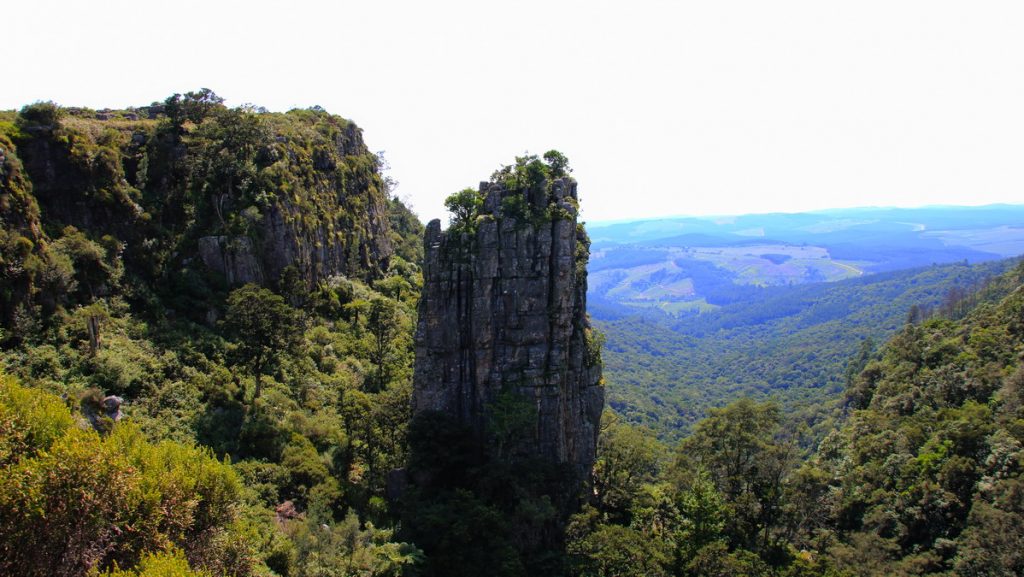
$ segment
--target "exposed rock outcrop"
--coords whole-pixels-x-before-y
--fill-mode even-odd
[[[252,240],[248,237],[207,236],[199,239],[199,254],[202,261],[207,267],[224,275],[228,283],[233,285],[249,283],[262,284],[264,279],[260,265],[253,248]]]
[[[123,398],[113,395],[103,396],[95,392],[83,398],[81,404],[82,412],[91,426],[99,433],[108,433],[114,425],[122,420],[123,416],[121,408],[124,402]]]
[[[332,276],[342,275],[360,278],[379,276],[387,267],[393,252],[388,214],[388,197],[377,167],[377,160],[364,143],[361,130],[353,123],[335,116],[318,114],[314,126],[323,133],[307,132],[299,137],[267,134],[256,159],[268,164],[265,173],[287,171],[280,190],[263,202],[224,193],[221,209],[226,220],[240,214],[252,223],[249,236],[221,237],[217,243],[232,250],[224,254],[223,269],[204,259],[204,263],[223,273],[232,285],[254,282],[266,285],[278,284],[289,267],[309,287]],[[294,149],[304,152],[313,150],[306,158]]]
[[[374,277],[386,270],[393,251],[388,216],[388,199],[378,172],[374,155],[368,151],[359,128],[353,123],[336,117],[320,115],[320,126],[329,125],[335,132],[330,140],[312,133],[290,138],[266,133],[263,148],[256,156],[268,165],[265,172],[288,171],[281,189],[257,203],[243,195],[223,193],[217,196],[214,204],[218,218],[207,222],[205,228],[219,232],[219,223],[240,217],[252,224],[247,235],[212,235],[199,238],[199,255],[206,266],[224,275],[228,283],[235,286],[252,282],[264,285],[276,285],[289,267],[308,288],[331,276]],[[312,148],[311,158],[300,158],[291,147]]]
[[[179,275],[181,261],[200,262],[224,276],[230,286],[252,282],[277,286],[287,269],[310,288],[323,279],[340,274],[357,278],[375,278],[387,269],[392,252],[387,189],[378,170],[378,159],[365,145],[361,129],[349,120],[317,110],[272,114],[229,109],[218,102],[182,99],[168,99],[195,112],[170,114],[151,120],[132,113],[86,112],[41,105],[21,116],[16,158],[13,144],[0,143],[0,166],[13,161],[22,164],[45,225],[51,231],[73,226],[94,238],[110,235],[124,244],[126,262],[143,270],[164,261]],[[154,258],[160,250],[174,254],[167,258]]]
[[[417,330],[413,404],[415,412],[438,411],[455,417],[487,440],[497,452],[524,453],[571,466],[582,479],[594,463],[599,421],[604,399],[599,352],[586,315],[586,266],[589,242],[583,227],[577,223],[576,181],[561,177],[549,183],[509,190],[504,184],[481,183],[482,207],[471,221],[442,232],[438,219],[428,225],[425,237],[424,283]],[[493,419],[499,398],[508,392],[528,403],[533,417],[522,438],[513,439],[510,448],[495,447]]]

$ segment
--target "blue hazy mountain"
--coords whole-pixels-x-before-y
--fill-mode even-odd
[[[712,311],[717,307],[757,297],[760,288],[842,280],[870,274],[952,262],[978,263],[1024,254],[1024,205],[990,205],[978,207],[938,206],[911,209],[893,208],[855,208],[802,213],[755,214],[725,217],[674,217],[626,222],[592,223],[587,226],[593,243],[590,270],[590,299],[604,310],[620,306],[630,309],[656,308],[673,316]]]

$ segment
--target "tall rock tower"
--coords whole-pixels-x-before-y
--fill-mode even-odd
[[[413,412],[439,411],[471,428],[499,458],[536,457],[571,467],[582,480],[593,465],[604,397],[599,350],[586,314],[586,267],[589,255],[589,240],[577,217],[577,182],[558,171],[540,170],[538,159],[531,165],[505,168],[475,190],[461,192],[461,205],[450,228],[442,232],[439,220],[428,223],[425,236],[424,283],[417,327]],[[520,425],[513,439],[500,438],[510,399],[519,404]]]

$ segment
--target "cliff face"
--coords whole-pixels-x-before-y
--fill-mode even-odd
[[[3,325],[12,324],[16,309],[54,308],[67,292],[50,279],[82,274],[81,266],[69,270],[66,259],[48,254],[47,246],[78,232],[100,245],[97,266],[123,259],[128,272],[175,297],[171,308],[188,310],[209,307],[209,293],[251,282],[286,290],[302,286],[309,289],[325,278],[337,275],[366,279],[382,276],[393,253],[387,190],[378,170],[378,158],[365,146],[360,129],[352,122],[319,109],[272,113],[246,108],[228,108],[210,91],[173,96],[160,105],[124,111],[97,112],[39,103],[0,117],[0,246],[19,259],[0,259],[0,298]],[[66,254],[73,265],[83,254]]]
[[[292,266],[308,286],[332,275],[373,276],[384,270],[393,251],[388,220],[388,201],[376,165],[376,159],[365,146],[360,130],[351,122],[324,114],[314,117],[317,132],[309,131],[290,137],[270,132],[257,157],[266,156],[267,171],[279,192],[261,204],[233,197],[229,187],[216,199],[223,204],[217,209],[232,215],[256,206],[258,214],[248,234],[223,235],[214,222],[213,231],[222,234],[200,237],[200,257],[207,266],[223,274],[232,285],[250,282],[276,284],[287,268]],[[305,160],[300,152],[312,153]]]
[[[511,189],[505,184],[481,183],[479,194],[483,204],[474,220],[442,232],[438,219],[428,225],[425,237],[424,280],[417,331],[413,402],[414,412],[437,411],[453,416],[482,436],[489,436],[492,450],[525,453],[572,466],[581,479],[594,463],[599,421],[604,399],[599,352],[586,315],[586,266],[589,242],[582,225],[577,224],[576,182],[569,178],[561,178],[535,186]],[[508,448],[492,446],[503,443],[494,421],[504,419],[509,394],[528,406],[526,427]]]

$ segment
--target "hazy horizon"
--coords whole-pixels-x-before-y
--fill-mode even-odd
[[[1009,207],[1024,207],[1024,202],[1015,203],[1011,202],[998,202],[994,203],[972,204],[928,204],[912,206],[883,205],[859,206],[840,206],[813,210],[748,212],[725,214],[676,214],[617,219],[597,220],[587,220],[586,225],[592,226],[655,220],[684,219],[690,218],[694,219],[709,220],[733,218],[744,216],[804,214],[819,214],[823,213],[868,210],[909,210],[932,209],[979,209],[1004,206]]]

